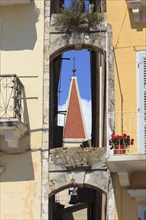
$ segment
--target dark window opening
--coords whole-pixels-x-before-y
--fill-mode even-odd
[[[84,11],[87,12],[105,12],[106,10],[105,0],[80,0],[83,5]],[[53,13],[57,14],[62,13],[65,8],[69,7],[69,6],[71,2],[71,0],[51,0],[51,14]]]
[[[106,73],[105,62],[105,58],[103,54],[99,52],[92,51],[88,51],[89,55],[89,60],[88,60],[90,64],[88,73],[88,80],[84,76],[85,72],[77,69],[76,75],[78,80],[80,74],[82,78],[78,83],[81,97],[82,99],[82,94],[89,90],[90,96],[86,99],[90,100],[91,105],[90,107],[91,113],[90,120],[86,123],[86,129],[90,129],[88,128],[91,127],[90,136],[88,134],[88,139],[82,143],[82,147],[92,146],[93,147],[103,147],[105,138],[105,97],[105,77]],[[65,120],[67,108],[61,109],[60,111],[59,107],[61,95],[63,94],[64,90],[66,90],[66,96],[65,101],[68,96],[70,81],[72,73],[73,61],[68,57],[66,57],[66,52],[57,57],[52,60],[50,67],[50,121],[49,119],[50,125],[50,139],[49,144],[50,142],[50,148],[55,148],[62,147],[63,145],[64,124],[59,125],[58,121],[59,115],[62,115]],[[85,61],[80,55],[80,59],[75,62],[80,62],[82,66],[86,64],[88,57]],[[63,63],[70,63],[70,67],[66,66],[65,73],[62,73],[62,67]],[[60,84],[65,79],[68,77],[68,82],[66,80],[61,89]],[[67,74],[63,77],[63,74]],[[85,51],[84,49],[80,52]],[[75,51],[70,53],[75,53]],[[85,112],[83,109],[83,114]]]

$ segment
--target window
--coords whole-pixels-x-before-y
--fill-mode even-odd
[[[58,14],[62,12],[61,11],[63,8],[64,4],[64,0],[54,0],[56,1],[52,0],[51,3],[51,14],[54,13]]]
[[[146,205],[139,205],[138,208],[138,220],[146,220]]]
[[[142,52],[137,52],[137,89],[137,102],[138,120],[138,139],[139,153],[145,153],[146,149],[146,51],[140,51]]]
[[[94,50],[86,51],[86,48],[82,55],[80,54],[78,62],[80,62],[84,59],[85,61],[85,53],[90,53],[86,57],[90,63],[89,70],[87,70],[86,75],[83,76],[84,72],[81,71],[77,76],[78,77],[82,75],[80,78],[80,84],[81,88],[86,88],[87,92],[84,98],[88,96],[89,103],[91,103],[91,105],[88,104],[87,110],[88,128],[89,129],[91,125],[91,130],[88,130],[88,142],[82,137],[81,143],[84,147],[88,146],[99,147],[103,147],[105,140],[104,132],[105,128],[105,88],[105,84],[106,76],[105,78],[106,71],[106,67],[104,55],[101,52],[93,51]],[[59,100],[61,99],[60,95],[65,93],[64,92],[68,93],[65,88],[70,81],[66,79],[72,75],[67,74],[65,70],[64,74],[62,71],[62,61],[72,57],[72,55],[70,54],[64,56],[65,53],[62,50],[62,54],[56,57],[51,61],[50,68],[50,103],[51,101],[50,110],[50,136],[49,138],[50,148],[57,148],[63,146],[64,136],[64,127],[65,129],[64,123],[59,124],[57,119],[58,119],[59,114],[64,114],[66,118],[67,112],[66,106],[63,106],[63,110],[59,110]],[[71,49],[70,53],[78,53]],[[89,107],[92,113],[90,115],[88,111]],[[88,83],[86,81],[83,77],[87,77]],[[61,83],[65,87],[60,87]],[[75,118],[78,122],[77,117],[72,116]],[[88,94],[91,93],[91,96]],[[66,97],[69,95],[65,95]],[[62,125],[62,127],[58,126]]]

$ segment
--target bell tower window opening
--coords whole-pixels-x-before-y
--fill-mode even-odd
[[[84,4],[82,5],[84,9],[85,10],[82,12],[87,12],[85,13],[92,12],[96,12],[96,11],[101,13],[104,12],[105,12],[105,0],[78,0],[80,4]],[[53,13],[58,14],[62,13],[66,8],[70,7],[71,3],[76,0],[51,0],[51,14]]]
[[[85,125],[88,134],[88,138],[89,142],[83,144],[83,146],[87,146],[100,147],[104,146],[104,132],[105,100],[105,66],[104,55],[99,52],[83,50],[81,51],[70,51],[64,53],[53,59],[51,66],[51,77],[50,81],[51,85],[50,100],[51,98],[50,111],[50,148],[63,147],[63,141],[66,116],[67,116],[67,105],[66,101],[68,96],[71,77],[72,77],[73,59],[69,56],[68,52],[70,52],[73,57],[76,52],[88,52],[89,56],[88,58],[81,58],[81,54],[76,60],[76,64],[75,68],[77,69],[76,74],[75,72],[78,82],[79,90],[81,97],[81,103],[83,99],[87,99],[81,96],[88,91],[88,100],[83,100],[84,104],[90,104],[90,112],[87,123],[85,118]],[[82,68],[86,62],[89,62],[88,79],[85,80],[85,71],[81,69],[81,70],[77,67],[77,63],[80,63]],[[87,106],[83,111],[84,115],[87,111]],[[78,79],[81,75],[82,79]],[[69,61],[65,61],[66,58]],[[63,67],[65,63],[65,68]],[[90,131],[88,130],[90,126]],[[86,84],[88,81],[88,85]]]

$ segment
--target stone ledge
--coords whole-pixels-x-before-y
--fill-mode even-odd
[[[80,170],[99,169],[104,169],[106,168],[105,163],[105,148],[98,148],[88,147],[84,148],[78,147],[68,147],[64,148],[60,148],[52,149],[50,150],[50,154],[49,163],[50,171],[59,170]]]

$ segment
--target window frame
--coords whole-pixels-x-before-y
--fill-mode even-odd
[[[146,70],[144,66],[145,65],[144,63],[146,60],[146,50],[142,51],[140,51],[136,52],[136,65],[137,63],[136,71],[137,77],[136,75],[137,89],[137,132],[137,140],[138,152],[141,153],[145,153],[146,149],[146,120],[144,120],[144,117],[146,117],[144,114],[146,106],[146,72],[143,71],[146,71]],[[145,94],[145,102],[144,99],[144,92]],[[144,81],[144,77],[145,79],[145,84],[143,83]],[[144,76],[145,73],[145,77]]]

